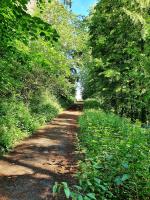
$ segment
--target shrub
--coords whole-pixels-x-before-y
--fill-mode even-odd
[[[79,172],[77,176],[79,180],[79,184],[81,188],[82,194],[93,193],[95,199],[102,200],[110,199],[117,200],[122,200],[127,199],[131,200],[136,199],[144,200],[149,199],[149,195],[148,186],[150,176],[149,175],[149,156],[148,138],[150,131],[144,129],[140,127],[140,124],[133,124],[127,119],[119,117],[113,114],[103,112],[102,110],[92,109],[87,109],[81,117],[79,121],[80,126],[79,141],[80,150],[84,153],[85,157],[80,163],[80,168]],[[84,104],[87,105],[87,102]]]
[[[49,121],[53,119],[62,109],[62,108],[58,101],[56,97],[49,92],[47,91],[38,91],[32,96],[30,102],[31,112],[37,117],[43,117],[44,121]]]
[[[32,133],[36,128],[38,128],[40,124],[39,123],[37,119],[31,115],[31,113],[27,105],[24,104],[23,101],[22,101],[14,98],[9,100],[1,102],[1,108],[0,112],[2,117],[1,116],[0,123],[0,143],[1,149],[7,149],[7,150],[15,145],[17,141],[26,137]]]
[[[28,104],[23,102],[24,101],[20,99],[22,98],[15,97],[8,100],[9,99],[2,99],[0,103],[1,103],[0,116],[1,114],[0,125],[0,152],[2,152],[6,150],[8,150],[13,147],[22,139],[30,135],[41,125],[48,121],[52,120],[62,109],[56,97],[48,92],[47,91],[41,92],[38,91],[37,93],[33,94],[28,102]]]
[[[91,99],[87,99],[84,103],[84,108],[87,109],[100,109],[102,105],[102,100],[94,99],[95,98]]]

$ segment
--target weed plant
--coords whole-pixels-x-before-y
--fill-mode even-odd
[[[79,163],[79,170],[76,176],[79,184],[69,187],[67,183],[63,182],[59,184],[57,182],[52,189],[54,194],[63,190],[67,199],[80,200],[93,200],[91,199],[100,200],[149,200],[150,194],[150,176],[149,169],[150,159],[149,155],[150,135],[150,130],[142,128],[140,123],[138,122],[134,124],[128,119],[120,117],[112,113],[105,113],[100,107],[100,103],[93,99],[85,101],[83,115],[79,118],[80,131],[78,135],[78,148],[83,157]]]

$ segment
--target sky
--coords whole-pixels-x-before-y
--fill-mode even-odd
[[[96,0],[73,0],[72,7],[72,11],[76,13],[76,14],[83,15],[88,15],[88,10],[89,12],[90,7],[96,3]]]
[[[91,6],[95,4],[97,0],[71,0],[73,1],[72,6],[72,10],[75,14],[82,15],[88,15],[88,12]]]

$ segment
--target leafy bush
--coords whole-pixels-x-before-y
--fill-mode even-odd
[[[0,151],[1,153],[5,151],[10,149],[11,148],[20,140],[28,136],[28,133],[26,132],[21,131],[18,127],[12,125],[10,128],[5,125],[2,125],[1,129],[0,127]]]
[[[1,102],[1,108],[0,113],[2,117],[1,116],[0,123],[0,151],[8,150],[12,147],[19,141],[25,137],[29,136],[30,135],[41,125],[47,121],[49,121],[53,119],[62,109],[59,103],[55,97],[46,91],[45,92],[39,93],[39,91],[36,95],[32,95],[32,97],[29,104],[25,104],[22,100],[17,99],[16,97],[9,100],[3,99]]]
[[[91,98],[89,99],[87,99],[84,104],[84,108],[87,109],[92,109],[90,108],[95,109],[100,109],[102,105],[102,100],[96,99],[92,98],[94,99]]]
[[[150,176],[149,175],[149,159],[148,155],[149,151],[148,142],[148,138],[150,131],[141,128],[139,123],[133,124],[127,119],[119,117],[113,114],[107,114],[101,110],[91,109],[87,109],[81,117],[79,121],[81,129],[79,136],[79,141],[80,149],[85,154],[85,159],[80,162],[80,169],[78,175],[80,187],[83,194],[92,193],[95,195],[95,199],[101,200],[112,199],[118,200],[131,199],[129,200],[137,199],[144,200],[149,199],[149,195],[148,186]]]
[[[4,148],[2,149],[9,149],[9,148],[14,146],[15,143],[19,140],[23,138],[38,127],[38,123],[36,121],[34,117],[32,117],[27,106],[21,101],[17,101],[16,99],[11,99],[9,100],[3,100],[3,102],[1,102],[1,108],[0,112],[2,117],[1,116],[0,123],[0,146]]]
[[[33,95],[30,101],[30,105],[32,113],[36,116],[43,117],[44,121],[48,121],[54,118],[62,109],[56,97],[46,90],[47,91],[39,91]]]

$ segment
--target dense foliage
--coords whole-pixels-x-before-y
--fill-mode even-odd
[[[82,187],[85,192],[94,192],[96,199],[119,199],[117,200],[126,199],[137,199],[144,200],[149,199],[149,182],[150,178],[149,171],[149,137],[150,131],[142,128],[138,123],[133,125],[128,119],[122,118],[110,113],[106,113],[100,109],[100,102],[90,100],[85,103],[85,108],[84,115],[80,118],[79,122],[81,127],[81,131],[79,135],[81,149],[85,154],[85,160],[80,163],[80,171],[79,175],[80,181]]]
[[[96,99],[85,101],[85,110],[79,121],[80,129],[78,136],[78,147],[81,154],[81,160],[79,163],[79,171],[77,175],[78,184],[70,187],[66,182],[56,183],[53,188],[54,194],[64,190],[67,199],[82,200],[96,199],[99,200],[106,200],[110,199],[117,200],[149,200],[149,183],[150,179],[149,172],[149,137],[150,133],[149,129],[141,128],[142,123],[148,123],[150,115],[150,111],[149,107],[150,101],[150,94],[149,90],[150,84],[149,56],[150,46],[150,0],[135,0],[131,1],[127,0],[100,0],[97,4],[94,10],[92,10],[90,15],[85,21],[89,34],[89,42],[81,55],[82,62],[80,62],[82,83],[84,88],[84,97],[96,97]]]
[[[77,178],[79,182],[78,186],[74,186],[70,188],[63,182],[61,186],[67,195],[72,197],[72,199],[88,200],[92,199],[103,200],[113,199],[114,200],[149,200],[149,180],[150,182],[149,166],[150,162],[149,157],[149,138],[150,130],[141,128],[140,123],[132,124],[128,119],[119,117],[112,113],[106,113],[100,109],[101,103],[95,100],[90,99],[85,102],[84,114],[79,118],[80,132],[78,135],[79,141],[79,149],[83,156],[79,164],[79,171],[77,175]]]
[[[78,148],[81,154],[81,160],[79,164],[79,171],[77,175],[78,184],[69,188],[66,182],[55,185],[53,189],[54,194],[59,190],[63,189],[68,199],[81,200],[97,199],[98,200],[107,200],[111,199],[116,200],[149,200],[149,159],[148,155],[150,142],[148,137],[150,133],[149,129],[141,128],[141,123],[149,122],[150,112],[150,94],[149,90],[150,86],[149,54],[150,48],[150,0],[99,0],[94,10],[92,10],[90,16],[85,19],[76,16],[67,9],[57,0],[47,1],[43,0],[39,0],[32,11],[27,10],[27,2],[29,9],[30,3],[26,0],[0,0],[0,68],[1,72],[0,87],[0,152],[11,149],[20,140],[30,135],[42,124],[54,118],[65,106],[69,105],[75,90],[74,85],[76,78],[80,78],[73,75],[80,70],[85,97],[95,97],[98,99],[88,100],[85,103],[84,113],[79,120],[80,127],[80,132],[78,136]],[[71,5],[72,1],[64,1],[65,5]]]
[[[89,19],[90,46],[92,50],[93,61],[91,61],[91,64],[85,67],[83,79],[84,91],[85,97],[94,96],[99,97],[103,97],[105,106],[106,109],[110,109],[118,114],[130,117],[132,120],[139,119],[145,122],[149,120],[150,108],[149,110],[150,98],[150,94],[149,90],[150,86],[150,77],[149,62],[150,58],[149,54],[150,48],[150,0],[118,0],[114,1],[106,0],[100,0],[97,4]]]
[[[78,50],[78,48],[74,43],[74,34],[78,39],[80,34],[76,34],[76,30],[77,18],[68,11],[62,4],[57,1],[48,2],[43,0],[37,2],[36,8],[32,10],[31,15],[27,9],[27,0],[2,0],[0,3],[0,39],[0,68],[1,72],[0,87],[1,96],[0,103],[0,113],[1,117],[0,122],[0,150],[10,149],[16,142],[24,137],[29,135],[40,125],[46,121],[51,120],[60,110],[61,106],[66,106],[70,101],[74,93],[74,78],[73,78],[70,70],[74,62],[69,52],[74,51],[74,49]],[[64,31],[69,32],[69,36],[65,35],[61,32],[63,29],[62,25],[66,26]],[[68,44],[74,44],[73,46]],[[66,45],[66,48],[62,48]]]

